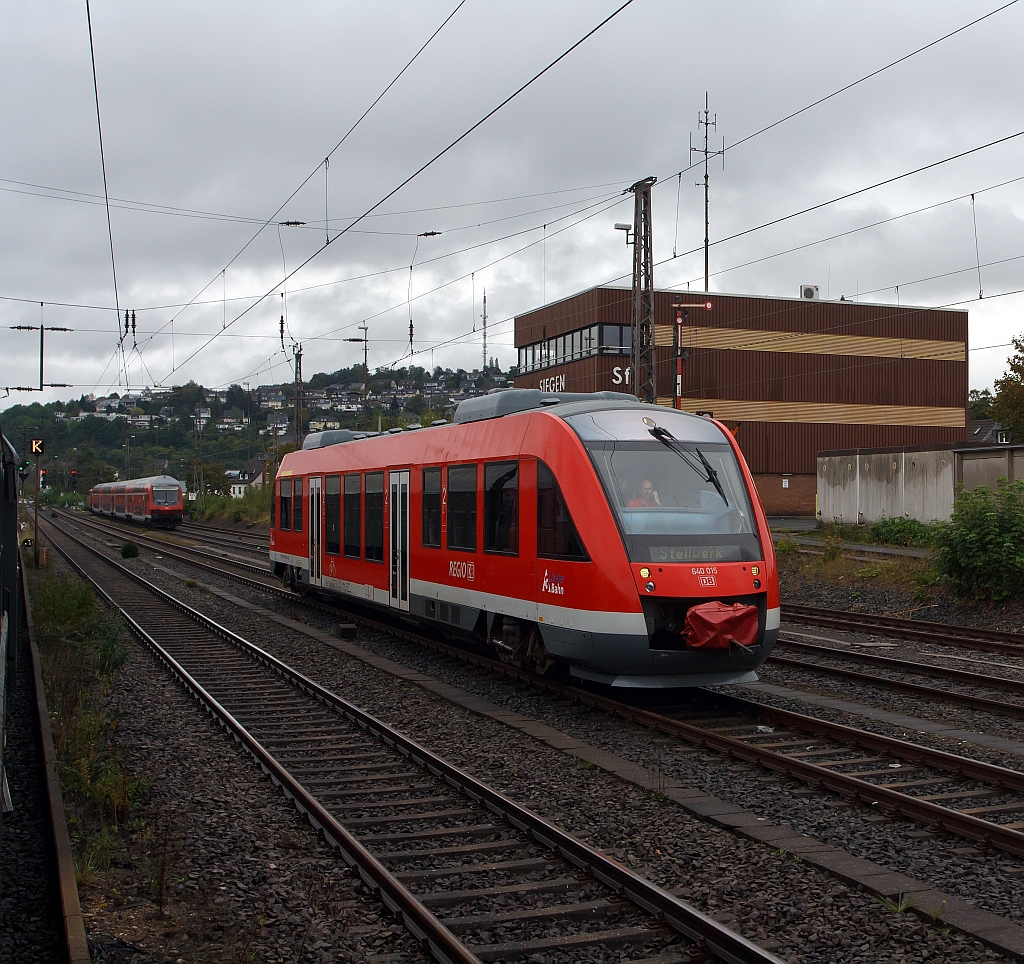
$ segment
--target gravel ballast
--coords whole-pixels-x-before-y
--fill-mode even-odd
[[[259,620],[229,604],[146,565],[145,558],[134,564],[148,577],[304,671],[441,752],[445,756],[668,887],[681,887],[681,896],[725,919],[735,919],[745,935],[775,943],[790,960],[925,960],[924,953],[951,960],[986,960],[995,955],[959,934],[944,933],[907,914],[892,913],[867,896],[849,890],[823,872],[694,819],[659,798],[656,786],[644,793],[501,726],[452,707],[420,689],[401,684],[366,665],[325,652],[322,645]],[[649,733],[492,677],[382,634],[360,633],[360,644],[602,747],[743,804],[809,833],[808,813],[825,821],[825,829],[848,840],[884,837],[876,850],[881,863],[899,846],[891,834],[904,832],[899,825],[850,827],[855,811],[833,806],[826,798],[807,798],[788,785],[778,785],[745,767],[731,766],[710,755],[680,751],[672,744],[659,744]],[[333,621],[312,611],[224,582],[226,590],[324,627]],[[909,871],[948,869],[947,890],[964,874],[948,867],[948,854],[940,852],[910,863]],[[946,844],[907,838],[904,844],[918,850]],[[1012,903],[1010,897],[995,887],[995,896]],[[192,578],[221,582],[206,575]]]

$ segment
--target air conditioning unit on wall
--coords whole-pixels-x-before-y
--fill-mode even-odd
[[[810,300],[819,300],[819,289],[817,285],[801,285],[800,292],[801,299]]]

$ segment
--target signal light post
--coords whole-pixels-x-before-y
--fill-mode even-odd
[[[713,309],[713,302],[709,300],[701,303],[674,303],[670,306],[675,310],[675,335],[676,375],[673,408],[681,410],[683,362],[689,358],[689,354],[683,346],[683,328],[689,309],[700,309],[709,311]]]
[[[35,569],[39,569],[39,532],[38,528],[40,480],[39,457],[44,454],[44,439],[31,439],[31,453],[35,458],[35,474],[34,523],[33,541],[34,559],[33,565]],[[42,482],[45,487],[45,470],[42,470],[43,477]]]

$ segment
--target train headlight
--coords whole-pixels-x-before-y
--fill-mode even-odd
[[[759,576],[759,566],[755,565],[752,565],[750,571],[753,576]]]
[[[655,584],[652,580],[645,583],[645,587],[646,591],[651,592],[655,591]]]
[[[641,578],[646,579],[650,578],[650,570],[647,566],[640,569],[640,574]]]

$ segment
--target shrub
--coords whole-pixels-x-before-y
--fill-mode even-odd
[[[947,581],[958,596],[971,600],[983,599],[1002,600],[1024,590],[1024,479],[1010,483],[1002,477],[995,492],[983,486],[968,492],[959,487],[951,520],[936,527],[934,540],[936,549],[934,563],[937,573]]]
[[[932,527],[924,524],[917,520],[900,516],[883,518],[869,527],[868,532],[871,541],[888,545],[915,547],[931,545],[933,537]]]
[[[823,557],[824,561],[829,562],[839,559],[842,555],[843,539],[840,533],[833,531],[827,531],[824,540],[824,548]]]
[[[131,541],[126,541],[122,546],[120,551],[121,557],[127,559],[139,557],[139,549],[138,545]]]
[[[785,538],[781,538],[775,547],[778,555],[789,555],[798,552],[798,545],[793,539]]]

